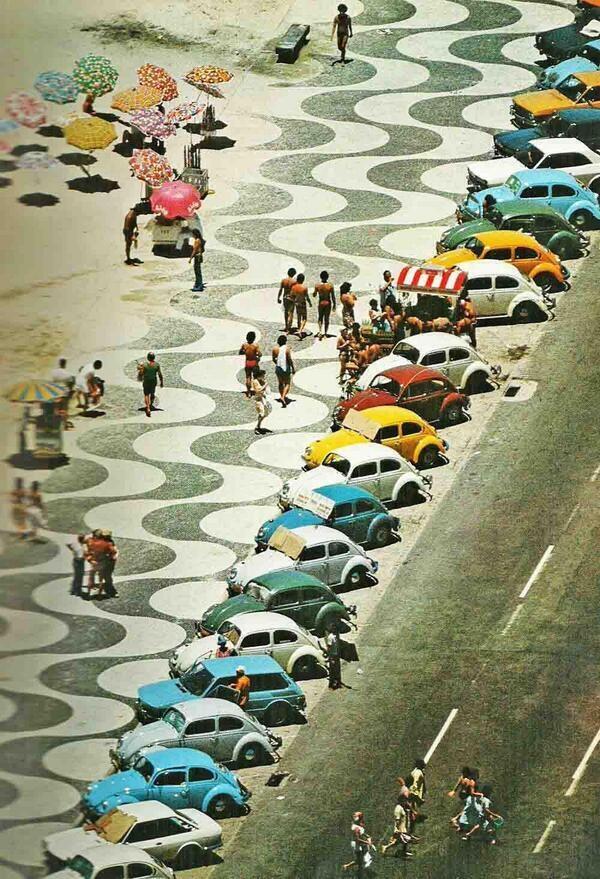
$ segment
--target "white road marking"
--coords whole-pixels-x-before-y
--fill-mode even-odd
[[[535,846],[532,853],[536,854],[540,852],[544,848],[545,843],[557,822],[554,820],[550,820],[539,840]]]
[[[545,551],[526,584],[519,596],[520,599],[524,599],[534,583],[547,563],[554,549],[554,545],[550,544]]]
[[[580,508],[580,504],[578,503],[573,510],[567,520],[565,526],[564,530],[566,531]]]
[[[600,741],[600,728],[599,728],[584,756],[572,776],[572,781],[565,793],[565,797],[571,797],[575,792],[579,782],[584,773],[588,763],[595,749]]]
[[[599,464],[594,471],[590,478],[590,482],[595,482],[600,474],[600,464]]]
[[[458,708],[453,708],[450,712],[446,720],[424,758],[424,762],[428,763],[448,729],[452,723],[455,717],[458,712]]]
[[[512,626],[523,607],[523,604],[519,604],[515,609],[511,615],[509,619],[501,633],[502,636],[506,635]]]

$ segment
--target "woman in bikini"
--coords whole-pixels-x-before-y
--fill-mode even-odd
[[[351,290],[351,284],[348,282],[343,282],[340,287],[340,300],[342,304],[342,320],[344,325],[350,329],[355,322],[354,308],[357,298]]]
[[[256,343],[256,333],[253,331],[249,331],[246,336],[246,342],[242,344],[239,350],[239,354],[245,356],[245,366],[244,364],[246,391],[244,392],[247,397],[253,396],[252,383],[255,369],[258,367],[262,354],[260,347]]]
[[[333,40],[337,29],[337,44],[341,54],[340,59],[332,62],[332,66],[338,63],[346,64],[346,51],[348,39],[353,36],[351,17],[347,14],[348,8],[345,4],[338,4],[338,13],[333,20],[332,37]]]
[[[321,340],[328,337],[329,323],[332,309],[335,310],[336,306],[334,290],[333,286],[329,281],[329,273],[323,270],[320,274],[320,283],[315,285],[314,295],[318,303],[318,339]]]

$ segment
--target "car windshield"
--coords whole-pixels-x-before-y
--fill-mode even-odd
[[[384,375],[378,375],[372,381],[369,387],[379,390],[384,391],[394,396],[400,396],[403,389],[402,385],[396,381]]]
[[[578,82],[576,88],[570,90],[568,97],[575,102],[581,101],[588,90],[588,87],[584,84]],[[560,91],[563,91],[562,87]]]
[[[335,470],[345,476],[348,475],[350,468],[350,463],[346,460],[334,455],[328,455],[323,462],[323,466],[329,467]]]
[[[164,715],[164,721],[175,729],[179,733],[183,732],[185,724],[185,718],[177,709],[171,709]]]
[[[533,146],[530,146],[528,152],[528,159],[527,163],[529,167],[534,168],[544,159],[545,155],[541,150]]]
[[[150,781],[152,777],[153,773],[153,767],[146,757],[142,756],[137,761],[134,765],[135,771],[139,773],[146,781]]]
[[[245,594],[249,595],[253,598],[265,604],[267,603],[270,595],[270,593],[268,589],[253,581],[250,581],[244,590]]]
[[[513,194],[518,195],[520,188],[520,183],[518,177],[514,176],[509,177],[505,184],[505,185]]]
[[[471,238],[465,242],[464,247],[477,256],[480,256],[483,252],[484,246],[481,241],[477,238]]]
[[[219,629],[219,634],[221,634],[229,640],[234,647],[238,642],[241,636],[241,631],[234,625],[230,621],[226,621]]]
[[[393,353],[402,357],[410,361],[411,363],[416,364],[419,358],[419,351],[411,345],[405,342],[400,342],[393,348]]]
[[[90,861],[81,855],[77,855],[68,862],[69,867],[86,879],[91,879],[93,872],[93,866]]]
[[[184,684],[186,689],[191,693],[195,695],[202,695],[209,687],[213,680],[213,677],[203,666],[193,667],[188,674],[182,676],[181,680]]]
[[[573,77],[569,77],[561,83],[558,90],[564,95],[570,99],[575,101],[586,91],[586,87],[581,84],[578,80]]]

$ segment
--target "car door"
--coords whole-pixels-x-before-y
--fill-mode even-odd
[[[354,467],[351,472],[348,479],[348,484],[359,487],[376,495],[379,489],[379,475],[377,466],[377,462],[373,461],[359,464]]]
[[[512,247],[489,247],[484,250],[482,257],[484,259],[490,259],[511,262],[513,255]]]
[[[302,597],[300,606],[301,610],[301,616],[295,617],[295,621],[307,629],[314,629],[316,618],[324,602],[323,593],[317,586],[306,585],[302,587],[301,593]]]
[[[568,167],[564,167],[566,171],[574,176],[581,182],[586,183],[596,175],[598,171],[598,164],[599,158],[596,163],[592,162],[591,158],[579,152],[574,152],[565,155],[568,161]]]
[[[509,306],[512,300],[519,290],[520,286],[520,282],[515,278],[511,276],[498,275],[495,279],[495,288],[496,292],[495,303],[495,315],[506,315]]]
[[[402,434],[402,455],[409,460],[414,460],[415,451],[418,444],[423,436],[423,428],[421,424],[416,421],[407,420],[401,424]]]
[[[377,496],[383,503],[392,500],[393,495],[396,484],[403,470],[401,463],[393,458],[388,458],[380,461],[380,490]]]
[[[239,643],[236,645],[239,653],[243,655],[263,655],[271,653],[271,633],[267,631],[249,633],[242,637]]]
[[[280,613],[291,618],[301,625],[305,625],[304,618],[304,611],[302,599],[302,592],[298,589],[288,589],[272,594],[267,609],[272,612]]]
[[[416,381],[408,384],[404,389],[399,402],[400,406],[408,409],[426,419],[428,418],[430,407],[430,402],[428,398],[428,382],[422,381]]]
[[[201,810],[202,804],[205,797],[215,784],[217,779],[216,775],[211,769],[204,767],[190,767],[188,780],[190,805],[194,808]]]
[[[523,199],[530,199],[534,201],[540,201],[546,203],[550,203],[550,187],[546,184],[535,184],[537,185],[525,186],[520,192],[519,197]]]
[[[533,270],[540,260],[541,256],[540,252],[536,250],[533,246],[517,246],[514,250],[514,254],[513,263],[523,274],[528,275]]]
[[[401,452],[400,445],[400,424],[392,424],[390,425],[385,425],[379,429],[375,438],[375,441]]]
[[[125,871],[125,867],[122,865],[116,865],[107,867],[100,870],[95,874],[95,879],[125,879],[126,876]],[[150,865],[143,865],[147,867]],[[150,875],[147,872],[146,875]]]
[[[420,359],[419,364],[420,365],[434,368],[447,375],[448,365],[448,361],[447,350],[439,349],[440,350],[433,351],[426,354]]]
[[[287,670],[288,662],[298,646],[299,637],[297,632],[283,625],[273,633],[273,654],[275,659],[283,668]]]
[[[465,372],[472,359],[470,350],[462,347],[452,347],[449,351],[449,362],[448,377],[453,384],[460,388],[464,388],[465,383],[464,378]]]
[[[347,563],[354,553],[349,544],[341,540],[329,542],[328,551],[328,561],[327,584],[331,586],[337,586],[341,584],[343,572]]]
[[[155,799],[175,809],[185,808],[191,805],[189,788],[187,783],[186,770],[182,768],[159,771],[153,778],[147,799]]]
[[[237,716],[231,715],[223,715],[218,718],[218,725],[219,733],[217,743],[217,760],[227,762],[231,761],[237,744],[244,732],[244,719]]]
[[[317,544],[310,546],[305,546],[301,554],[297,563],[297,568],[304,573],[309,574],[321,580],[325,580],[327,565],[327,556],[325,544]]]
[[[332,527],[337,529],[343,533],[354,539],[355,523],[353,515],[353,505],[350,501],[338,504],[334,507],[330,521]]]
[[[136,845],[154,856],[167,860],[175,856],[178,850],[179,838],[183,830],[177,824],[173,827],[170,823],[171,819],[166,819],[157,819],[146,821],[139,821],[133,826],[123,842]]]
[[[477,316],[482,317],[488,316],[495,313],[494,306],[495,293],[491,276],[482,276],[468,279],[464,288],[470,297]],[[454,377],[456,371],[451,369],[444,372],[456,385],[457,381]]]
[[[127,879],[153,879],[153,877],[164,877],[164,872],[162,872],[158,866],[142,862],[131,862],[126,867],[126,875]],[[103,877],[105,871],[96,874],[96,879]],[[110,879],[115,879],[115,874],[111,874]]]
[[[576,187],[568,184],[561,183],[552,185],[552,196],[548,201],[554,208],[565,216],[577,195]]]
[[[193,720],[189,722],[184,732],[182,739],[182,746],[196,749],[205,752],[214,758],[217,751],[217,728],[215,718],[204,718],[197,720]]]
[[[368,538],[369,527],[375,515],[375,506],[371,500],[361,498],[354,503],[355,509],[354,517],[355,521],[355,535],[352,539],[359,544],[363,544],[367,542]]]

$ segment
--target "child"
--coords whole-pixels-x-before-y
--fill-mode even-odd
[[[368,314],[373,329],[377,332],[390,332],[392,328],[386,313],[379,310],[377,300],[371,299],[369,303],[370,306]]]
[[[254,432],[258,435],[264,435],[272,432],[262,427],[262,423],[271,411],[271,405],[267,398],[269,389],[265,377],[265,371],[260,369],[256,369],[252,383],[252,387],[257,415],[257,423]]]

